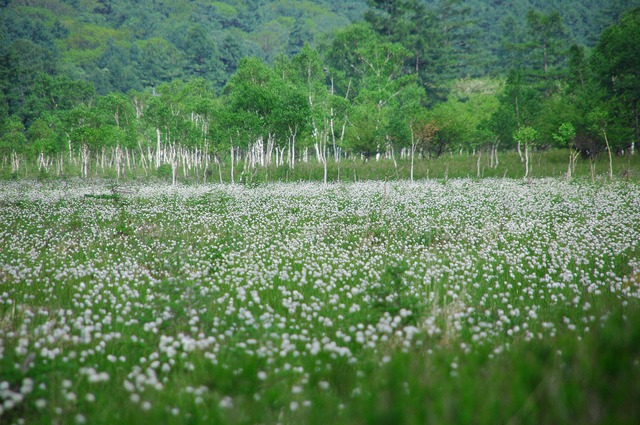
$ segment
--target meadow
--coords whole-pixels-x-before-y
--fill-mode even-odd
[[[114,187],[112,179],[22,180],[0,182],[0,423],[5,424],[304,424],[447,424],[636,423],[640,422],[640,185],[636,180],[574,179],[557,178],[522,179],[499,178],[339,183],[260,183],[256,185],[139,183],[133,181]]]

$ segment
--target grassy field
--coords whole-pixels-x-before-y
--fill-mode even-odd
[[[640,423],[640,185],[634,180],[495,179],[451,178],[447,180],[341,183],[274,183],[254,185],[182,185],[129,183],[114,192],[112,180],[21,180],[0,182],[0,424],[328,424],[559,424]]]
[[[498,163],[492,166],[489,154],[484,153],[478,162],[478,157],[467,153],[459,154],[446,154],[436,158],[414,160],[414,180],[462,178],[509,178],[516,179],[524,177],[524,165],[517,152],[500,152],[498,156]],[[338,164],[330,158],[327,165],[327,182],[353,182],[375,180],[400,181],[410,179],[411,165],[409,159],[396,159],[366,160],[359,159],[343,159]],[[275,182],[324,181],[324,166],[312,157],[309,162],[298,161],[293,168],[273,165],[245,170],[242,161],[233,168],[234,182],[256,183]],[[121,182],[172,182],[172,170],[169,164],[144,168],[132,163],[130,169],[125,163],[119,177],[113,163],[108,160],[102,165],[94,158],[89,165],[89,179],[103,178]],[[23,161],[18,172],[12,172],[8,160],[0,161],[0,180],[36,179],[41,181],[67,179],[72,179],[82,175],[78,157],[71,161],[65,156],[64,166],[59,169],[54,162],[48,169],[40,167],[33,161]],[[569,156],[569,150],[549,150],[531,153],[531,178],[562,178],[566,176]],[[228,159],[219,166],[212,163],[207,170],[195,167],[190,168],[179,165],[177,169],[177,181],[182,184],[214,183],[218,182],[231,183],[231,165]],[[592,179],[591,164],[595,179],[609,175],[609,164],[607,154],[601,154],[591,162],[579,156],[576,160],[572,178]],[[613,175],[618,178],[640,180],[640,155],[613,156]]]

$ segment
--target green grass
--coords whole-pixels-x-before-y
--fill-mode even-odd
[[[347,182],[377,180],[409,180],[411,167],[409,159],[396,159],[395,163],[390,159],[343,159],[339,164],[330,159],[327,168],[327,180],[333,182]],[[234,181],[253,184],[275,181],[287,182],[306,181],[324,181],[324,166],[312,157],[309,162],[298,161],[292,169],[288,165],[260,167],[244,172],[243,162],[234,165]],[[448,153],[432,159],[416,158],[414,166],[414,179],[478,178],[478,156],[467,153]],[[556,149],[531,153],[531,178],[563,177],[567,174],[569,151]],[[0,168],[0,180],[35,179],[43,181],[74,178],[82,175],[79,166],[67,163],[63,170],[58,171],[52,167],[49,171],[39,170],[35,163],[25,160],[19,171],[12,173],[8,167]],[[524,165],[516,151],[498,153],[499,164],[492,168],[489,155],[484,152],[480,162],[480,178],[522,178],[524,174]],[[162,164],[159,168],[151,167],[145,170],[140,167],[125,168],[118,182],[136,181],[155,182],[173,180],[169,164]],[[640,155],[613,156],[613,168],[614,176],[627,179],[640,179]],[[220,169],[214,164],[208,169],[206,179],[208,183],[220,182],[220,175],[225,183],[231,182],[230,164],[227,160]],[[192,170],[185,175],[180,165],[177,177],[180,183],[202,183],[206,180],[201,169]],[[91,163],[89,177],[118,180],[116,170],[107,166],[103,169]],[[590,163],[588,159],[577,157],[573,178],[591,178]],[[608,176],[608,157],[603,154],[594,159],[595,177]]]
[[[129,190],[115,197],[110,181],[33,182],[17,181],[0,183],[0,423],[47,423],[287,424],[478,424],[637,423],[640,418],[640,207],[640,186],[634,181],[539,179],[450,179],[446,181],[348,183],[326,186],[316,183],[240,185],[128,185]]]

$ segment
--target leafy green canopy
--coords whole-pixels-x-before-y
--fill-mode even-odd
[[[103,147],[145,148],[159,143],[225,151],[230,146],[248,148],[257,140],[272,142],[275,147],[295,151],[295,146],[331,146],[335,158],[342,152],[369,157],[415,147],[417,139],[428,141],[430,154],[440,154],[449,150],[476,150],[485,146],[514,147],[518,130],[528,126],[538,132],[538,149],[571,142],[557,131],[566,123],[575,129],[574,145],[584,153],[603,150],[604,127],[614,150],[623,151],[638,138],[638,56],[639,36],[638,9],[631,9],[601,35],[592,51],[572,42],[578,39],[573,9],[553,10],[547,3],[533,10],[528,2],[511,1],[514,12],[488,26],[487,19],[496,2],[426,1],[347,1],[341,10],[334,1],[280,1],[175,2],[152,5],[148,2],[47,2],[45,6],[24,6],[22,2],[9,2],[0,12],[2,42],[0,46],[0,136],[5,156],[12,152],[49,155],[86,146],[97,152]],[[614,1],[608,10],[609,19],[624,8]],[[486,37],[501,22],[490,43]],[[348,24],[362,15],[365,20]]]

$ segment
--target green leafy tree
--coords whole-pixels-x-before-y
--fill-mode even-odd
[[[381,0],[367,0],[367,4],[369,8],[365,14],[365,20],[370,23],[374,30],[380,34],[389,38],[393,41],[400,41],[401,36],[406,35],[414,29],[410,21],[413,12],[417,11],[424,11],[424,6],[412,0],[401,0],[397,1]]]
[[[568,122],[563,122],[559,127],[556,133],[552,134],[554,139],[560,146],[571,148],[573,140],[575,139],[576,133],[575,128],[572,123]]]
[[[80,104],[73,108],[61,112],[61,119],[64,129],[64,133],[67,139],[68,148],[69,152],[77,152],[80,157],[81,174],[86,178],[89,174],[90,160],[93,154],[97,154],[101,150],[105,143],[105,136],[99,114],[97,114],[95,109],[88,105]]]
[[[640,67],[640,7],[626,13],[617,25],[612,25],[603,32],[594,51],[592,58],[592,65],[601,85],[606,89],[606,101],[610,103],[619,103],[620,107],[615,110],[610,119],[624,122],[627,127],[633,129],[633,141],[630,148],[634,151],[634,146],[640,139],[640,134],[638,104],[640,100],[640,76],[637,71]]]
[[[233,108],[243,116],[243,123],[242,132],[249,140],[248,148],[251,152],[249,164],[253,166],[258,162],[262,165],[268,165],[275,145],[275,138],[276,128],[273,114],[278,100],[278,89],[282,87],[282,80],[277,77],[274,71],[261,60],[256,58],[244,58],[240,63],[237,72],[232,77],[225,89]]]
[[[510,15],[503,20],[503,29],[504,37],[503,44],[505,64],[512,70],[518,70],[523,80],[541,93],[550,94],[556,90],[556,82],[560,79],[562,70],[565,63],[565,54],[569,42],[569,38],[565,29],[562,16],[557,10],[545,13],[536,9],[529,9],[522,24],[516,16]]]
[[[510,148],[515,141],[521,159],[524,163],[525,159],[522,154],[521,145],[521,141],[513,138],[513,134],[522,127],[533,125],[540,108],[539,93],[532,87],[524,82],[522,71],[512,70],[507,77],[504,87],[497,97],[499,104],[492,117],[489,119],[488,128],[494,132],[502,145]]]
[[[24,153],[27,147],[27,139],[25,135],[25,128],[20,118],[16,115],[12,115],[2,120],[2,130],[0,130],[0,154],[4,157],[11,157],[12,172],[17,172],[19,168],[21,154]]]
[[[62,123],[58,116],[48,112],[43,114],[35,120],[28,130],[28,137],[33,153],[41,156],[55,154],[59,153],[65,150],[66,146],[62,129]]]
[[[519,144],[524,145],[525,159],[525,170],[524,179],[531,177],[530,158],[529,152],[531,146],[537,142],[538,138],[538,133],[533,127],[527,126],[523,126],[517,130],[514,134],[514,138]]]
[[[79,80],[74,80],[64,75],[54,76],[43,73],[39,73],[36,77],[25,103],[29,111],[25,117],[26,122],[29,123],[45,112],[53,112],[71,109],[79,104],[90,104],[95,96],[95,91],[93,86],[89,83]]]
[[[228,81],[228,77],[235,73],[242,58],[250,56],[256,56],[256,52],[251,51],[247,43],[242,41],[242,35],[244,34],[239,31],[234,31],[230,30],[222,39],[219,43],[220,57],[226,76],[225,83]]]
[[[609,161],[609,178],[613,179],[613,167],[611,147],[609,143],[608,132],[608,128],[610,120],[610,117],[607,111],[601,108],[597,108],[588,113],[587,119],[590,124],[593,131],[602,135],[608,155]],[[592,168],[592,177],[593,175],[593,166]]]
[[[333,144],[333,156],[335,161],[339,161],[338,142],[336,136],[336,123],[337,111],[332,101],[334,97],[333,90],[333,77],[329,76],[321,61],[318,51],[313,49],[306,43],[300,52],[294,56],[287,65],[287,71],[283,71],[289,81],[298,88],[306,99],[307,106],[301,110],[308,112],[308,120],[302,128],[304,130],[310,130],[313,143],[319,160],[324,163],[326,169],[327,154],[326,150],[329,143]],[[293,158],[290,156],[290,167],[294,166]],[[327,88],[327,79],[332,80]]]
[[[324,56],[327,64],[331,69],[332,80],[335,93],[344,97],[351,99],[357,94],[359,87],[359,83],[366,72],[365,65],[360,59],[360,53],[364,47],[370,44],[379,42],[376,35],[368,25],[361,23],[350,25],[334,34],[330,44],[327,48]]]
[[[569,148],[569,162],[566,177],[569,180],[574,172],[575,166],[575,160],[577,156],[577,152],[574,148],[574,142],[576,135],[576,130],[574,126],[571,122],[563,122],[559,127],[556,133],[553,134],[553,138],[560,146]]]
[[[473,62],[481,58],[472,56],[472,51],[476,45],[478,36],[476,28],[471,16],[472,10],[464,0],[440,0],[436,9],[436,15],[438,20],[441,43],[440,68],[445,80],[478,75],[478,70],[473,68]]]
[[[478,71],[472,64],[478,62],[477,58],[470,60],[471,48],[476,40],[470,18],[470,9],[461,0],[443,0],[429,4],[415,0],[390,1],[384,0],[368,0],[369,9],[365,14],[365,19],[384,40],[401,44],[409,53],[406,59],[406,66],[416,73],[427,94],[427,101],[433,103],[446,100],[447,89],[446,82],[457,77],[467,76]]]
[[[573,92],[577,90],[584,89],[587,84],[590,77],[589,62],[588,62],[586,50],[584,46],[574,44],[569,48],[568,57],[568,62],[567,75],[566,79],[569,85],[569,89]]]
[[[528,53],[526,28],[514,14],[513,12],[505,12],[505,16],[501,17],[499,27],[497,32],[499,39],[499,46],[496,50],[497,62],[495,67],[499,69],[498,73],[506,73],[511,70],[520,68],[529,61],[527,57]]]
[[[96,115],[99,122],[99,128],[103,138],[103,148],[106,147],[111,150],[115,165],[118,179],[124,169],[125,157],[128,153],[130,149],[136,149],[136,120],[135,111],[133,105],[125,95],[118,93],[111,93],[97,99],[95,110]]]
[[[133,89],[138,90],[142,89],[142,83],[140,79],[140,73],[144,71],[138,67],[132,60],[133,50],[131,44],[120,42],[110,38],[107,42],[105,50],[97,61],[97,67],[103,75],[104,86],[95,88],[99,94],[104,95],[112,91],[127,92]]]
[[[170,82],[183,75],[182,66],[184,62],[184,54],[164,38],[155,37],[143,40],[137,43],[137,52],[135,59],[140,65],[143,72],[141,76],[141,81],[144,87],[156,87],[161,84]]]
[[[223,73],[223,64],[220,60],[220,54],[216,44],[212,38],[206,33],[203,27],[199,25],[191,26],[187,31],[177,36],[176,45],[184,54],[184,63],[183,70],[185,78],[204,78],[209,81],[213,82],[216,87],[221,87],[225,77]]]
[[[426,95],[424,89],[416,83],[411,83],[398,95],[396,107],[392,111],[388,126],[388,132],[391,143],[397,149],[408,149],[410,158],[410,180],[413,181],[414,177],[414,167],[416,151],[420,148],[424,148],[425,134],[421,131],[426,124],[426,114],[427,110],[423,106],[423,102]],[[394,156],[393,158],[397,176],[398,173],[398,166]]]
[[[575,125],[581,121],[580,116],[582,113],[580,102],[576,95],[567,91],[562,91],[541,99],[534,118],[531,124],[538,130],[541,144],[545,146],[554,146],[557,141],[553,134],[557,134],[558,128],[564,123],[571,123]],[[557,147],[566,148],[566,145],[558,145]]]
[[[354,89],[355,93],[354,103],[357,105],[349,120],[354,125],[349,133],[352,137],[349,148],[359,150],[364,156],[371,156],[387,148],[389,141],[387,132],[388,122],[400,94],[414,79],[405,65],[410,53],[398,43],[385,42],[364,23],[350,27],[337,35],[330,53],[333,63],[349,77],[348,90]]]
[[[556,9],[547,14],[542,13],[532,8],[527,14],[526,19],[529,38],[528,46],[531,48],[531,65],[533,69],[542,71],[544,77],[548,76],[552,69],[559,66],[562,60],[562,48],[565,35],[565,31],[561,14]]]
[[[19,39],[6,46],[0,47],[0,87],[4,93],[9,109],[10,114],[17,114],[27,121],[33,119],[34,114],[28,102],[30,95],[36,88],[39,76],[46,74],[55,74],[56,66],[53,54],[44,47],[26,39]]]

